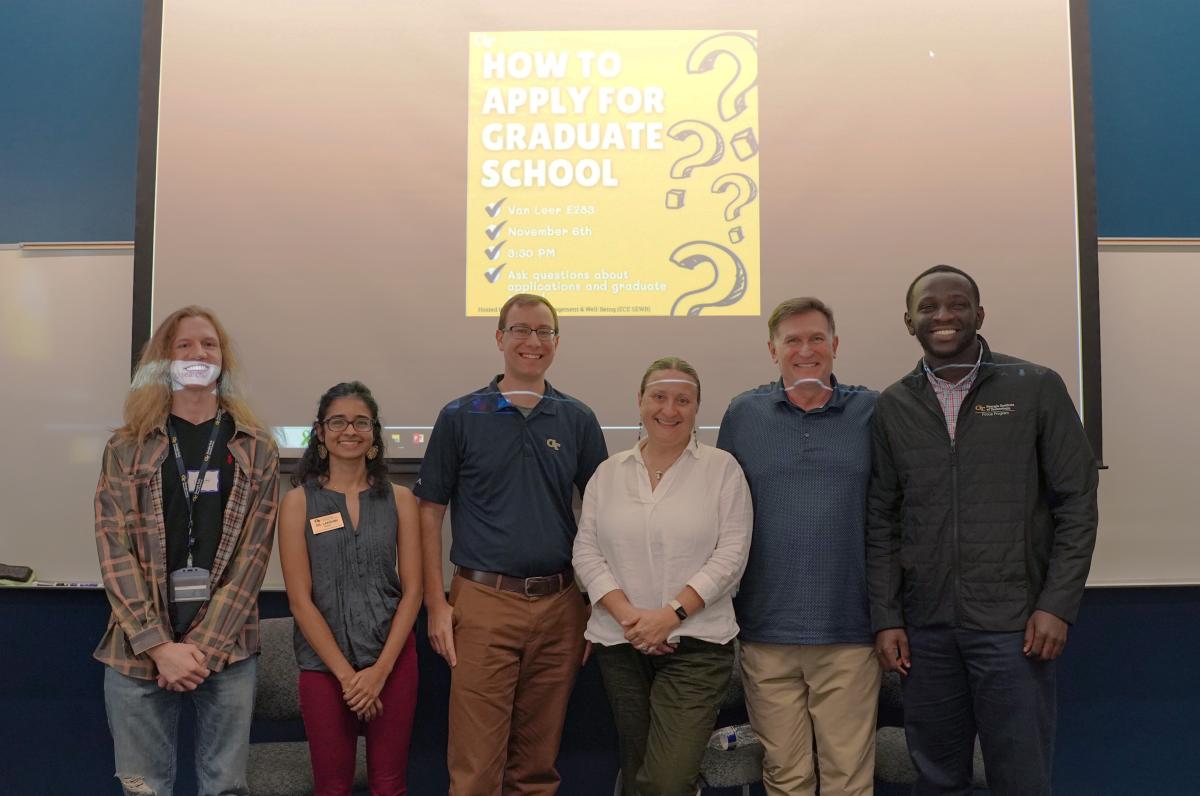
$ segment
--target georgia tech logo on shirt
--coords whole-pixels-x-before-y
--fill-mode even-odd
[[[561,443],[553,438],[547,438],[546,442],[547,446],[557,452],[561,447]]]
[[[986,404],[976,404],[974,408],[977,415],[984,417],[1000,417],[1010,415],[1015,412],[1015,403],[1008,403]]]

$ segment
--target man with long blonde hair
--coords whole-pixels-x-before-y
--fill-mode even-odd
[[[124,408],[124,423],[107,443],[95,499],[96,541],[104,585],[112,610],[108,628],[93,656],[105,664],[105,702],[115,750],[116,774],[126,794],[171,794],[174,788],[177,720],[181,701],[189,694],[196,710],[196,776],[200,795],[248,794],[245,775],[259,642],[257,598],[270,555],[277,503],[278,452],[275,443],[236,390],[237,363],[224,330],[211,311],[190,305],[167,316],[145,347]]]

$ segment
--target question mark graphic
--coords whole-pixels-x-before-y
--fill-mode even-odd
[[[732,188],[736,190],[736,195],[729,201],[724,210],[724,217],[726,221],[734,221],[740,216],[742,208],[754,202],[759,192],[754,181],[747,175],[739,173],[730,173],[718,177],[713,183],[711,189],[712,193],[723,193]],[[729,235],[730,241],[735,244],[744,239],[744,234],[740,225],[729,229]]]
[[[746,110],[746,95],[757,85],[757,40],[753,37],[739,32],[725,32],[708,37],[695,46],[689,55],[687,69],[691,75],[710,71],[719,57],[723,55],[731,57],[738,69],[718,97],[718,111],[723,121],[730,121]]]
[[[756,199],[758,192],[756,184],[749,176],[739,173],[730,173],[717,178],[712,185],[712,193],[724,193],[731,187],[737,189],[737,194],[726,206],[724,215],[725,221],[732,221],[739,217],[742,208],[750,204]]]
[[[687,179],[696,168],[704,168],[715,164],[723,158],[725,149],[724,139],[716,128],[706,122],[698,120],[683,120],[671,125],[666,134],[673,139],[681,142],[693,137],[698,140],[698,148],[676,160],[671,167],[670,174],[673,179]],[[672,189],[666,193],[666,208],[671,209],[678,209],[684,206],[685,189]]]
[[[671,315],[699,316],[704,308],[729,306],[740,301],[746,292],[748,280],[746,268],[738,256],[731,250],[722,245],[708,241],[691,241],[677,247],[670,256],[670,260],[679,267],[693,270],[703,263],[709,263],[713,269],[713,278],[708,284],[701,288],[683,293],[675,300],[670,311]],[[711,301],[697,301],[698,297],[710,292],[718,299]]]

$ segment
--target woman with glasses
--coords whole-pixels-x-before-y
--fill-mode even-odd
[[[573,557],[574,569],[594,605],[585,635],[594,645],[617,728],[624,795],[693,796],[706,743],[713,729],[721,696],[729,680],[734,657],[733,640],[738,631],[731,599],[747,561],[752,523],[751,498],[742,470],[730,453],[698,443],[694,433],[701,388],[696,370],[683,359],[668,357],[653,362],[643,376],[637,395],[644,440],[602,463],[587,486]]]
[[[295,650],[300,670],[299,686],[301,709],[310,749],[316,796],[350,795],[353,785],[357,738],[365,724],[369,786],[373,796],[406,795],[406,768],[415,706],[418,672],[412,629],[422,594],[419,531],[416,501],[410,490],[389,482],[377,404],[367,387],[358,381],[336,385],[321,397],[309,441],[291,481],[296,487],[283,498],[280,512],[279,547],[289,604],[296,623]]]

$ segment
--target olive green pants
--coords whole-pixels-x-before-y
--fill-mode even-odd
[[[643,655],[628,644],[595,648],[617,730],[624,796],[693,796],[706,744],[713,731],[722,695],[728,685],[734,657],[733,642],[721,645],[684,637],[674,653],[658,656]]]

